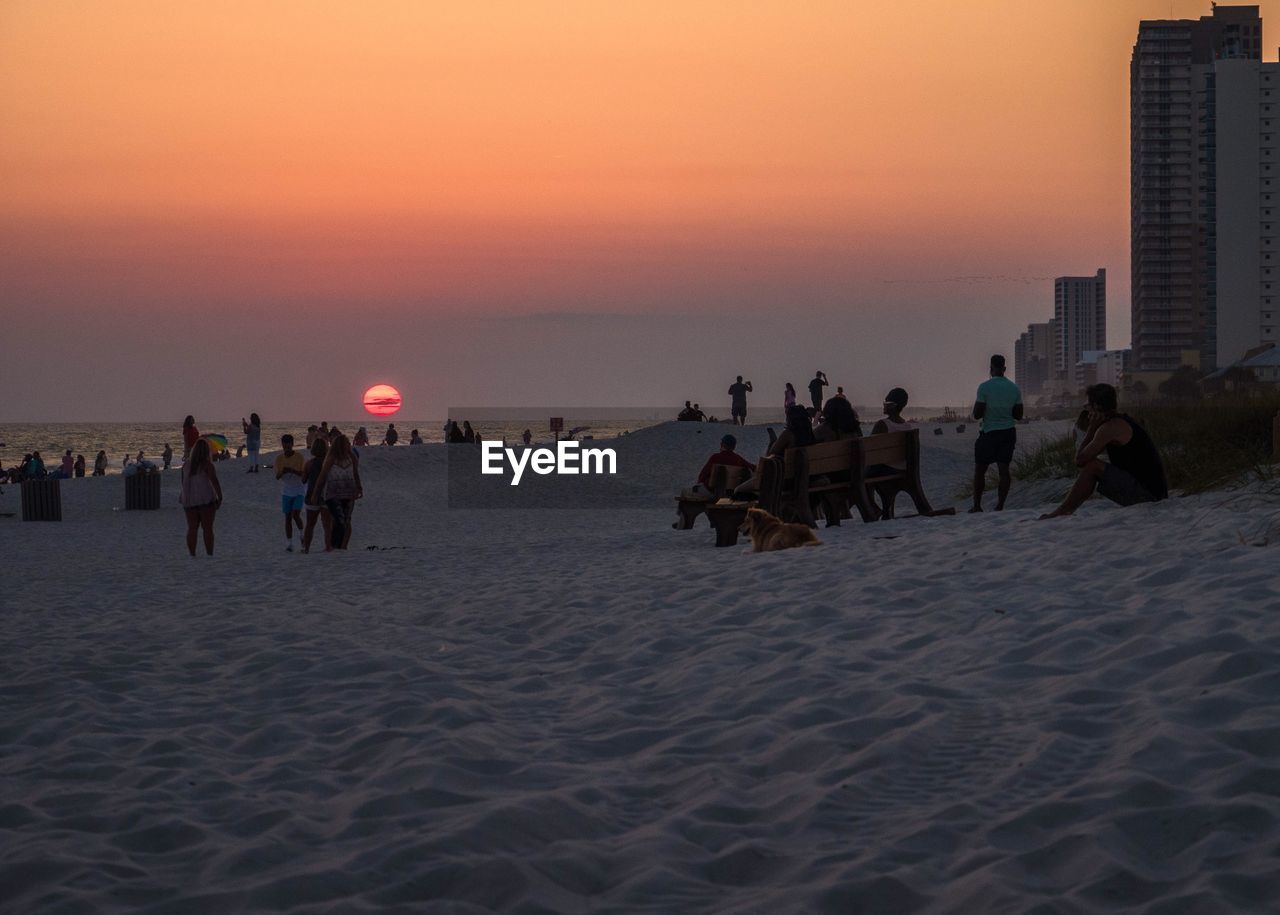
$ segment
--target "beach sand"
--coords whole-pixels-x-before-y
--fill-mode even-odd
[[[925,486],[935,505],[959,504],[958,516],[819,529],[823,547],[762,555],[715,547],[707,524],[674,532],[672,494],[690,481],[725,427],[669,423],[616,440],[620,469],[654,492],[651,511],[446,511],[445,445],[368,449],[351,553],[284,553],[277,483],[232,461],[218,465],[226,492],[214,558],[186,556],[176,473],[166,474],[160,512],[125,512],[121,478],[64,482],[61,525],[0,518],[3,683],[0,740],[0,908],[6,911],[289,912],[440,911],[1274,912],[1280,889],[1280,584],[1275,570],[1280,506],[1255,495],[1214,494],[1125,509],[1094,499],[1074,518],[1028,524],[1065,483],[1016,484],[1007,512],[967,516],[954,496],[971,471],[972,434],[923,437]],[[764,428],[745,428],[740,451],[753,457],[764,449]],[[18,487],[5,487],[0,512],[18,513]],[[1027,425],[1023,442],[1050,428]]]

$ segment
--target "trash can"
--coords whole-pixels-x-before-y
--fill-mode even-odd
[[[47,478],[26,480],[20,484],[22,517],[22,521],[61,521],[60,480]]]
[[[137,473],[125,476],[125,510],[158,510],[160,506],[160,482],[161,474],[157,471],[144,470],[140,469]]]

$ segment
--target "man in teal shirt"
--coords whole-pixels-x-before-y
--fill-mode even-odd
[[[978,387],[972,416],[981,422],[981,430],[975,444],[974,503],[970,513],[983,511],[981,503],[987,470],[991,463],[997,464],[999,476],[998,495],[995,511],[1003,510],[1011,483],[1010,466],[1016,442],[1016,423],[1023,418],[1024,410],[1020,391],[1017,385],[1005,378],[1006,362],[1003,355],[995,354],[990,359],[990,378]]]

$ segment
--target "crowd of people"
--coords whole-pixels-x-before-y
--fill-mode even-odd
[[[337,426],[329,427],[327,422],[310,426],[306,434],[306,453],[295,450],[295,436],[286,433],[280,437],[281,449],[272,466],[281,487],[281,507],[285,537],[285,551],[294,552],[296,532],[301,553],[311,552],[317,525],[322,531],[325,552],[348,549],[352,534],[352,520],[355,504],[364,494],[359,467],[359,447],[368,447],[367,429],[357,431],[358,447]],[[209,439],[197,436],[182,470],[180,498],[187,521],[186,545],[193,557],[202,534],[205,553],[212,556],[215,542],[214,521],[224,499]]]
[[[1076,465],[1080,470],[1071,491],[1057,508],[1041,516],[1042,520],[1070,515],[1095,492],[1123,506],[1163,500],[1169,493],[1159,451],[1143,428],[1132,417],[1119,412],[1116,388],[1107,384],[1096,384],[1086,390],[1087,405],[1078,422]],[[1020,388],[1006,377],[1006,359],[998,354],[990,357],[989,377],[978,386],[971,416],[982,424],[974,446],[972,513],[982,512],[988,470],[995,464],[997,474],[996,511],[1004,510],[1011,486],[1011,466],[1017,442],[1017,425],[1025,418]],[[787,382],[783,394],[785,426],[761,459],[782,456],[787,449],[863,435],[861,421],[841,386],[823,403],[824,389],[830,386],[824,371],[818,371],[808,385],[812,408],[797,402],[795,386]],[[758,493],[761,481],[760,466],[737,454],[737,437],[728,433],[721,438],[719,449],[706,460],[695,483],[681,494],[683,498],[713,499],[708,486],[715,466],[725,464],[746,469],[752,476],[733,490],[735,498],[752,498]],[[918,428],[902,415],[909,399],[906,389],[897,386],[884,395],[883,415],[874,422],[870,435]],[[734,424],[746,424],[746,396],[754,388],[739,375],[729,390]],[[680,420],[705,421],[705,416],[697,405],[686,401]]]

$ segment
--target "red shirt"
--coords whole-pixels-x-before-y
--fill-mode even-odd
[[[724,464],[741,467],[753,471],[753,465],[735,452],[721,450],[710,457],[699,474],[698,482],[705,486],[709,484],[711,474],[714,466]]]

